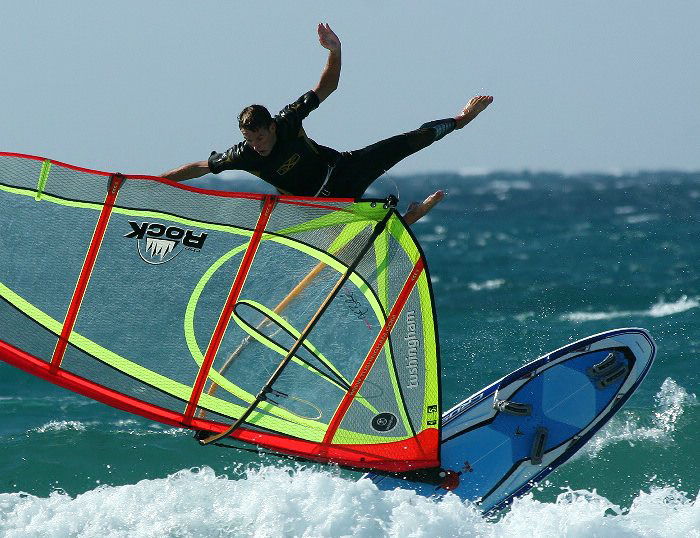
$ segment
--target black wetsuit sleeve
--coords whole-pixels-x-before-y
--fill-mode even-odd
[[[225,153],[212,152],[208,160],[208,165],[211,172],[217,174],[225,170],[247,170],[244,143],[240,143],[223,152]]]
[[[283,137],[296,137],[302,126],[303,120],[314,110],[319,106],[320,100],[314,91],[311,90],[306,93],[280,111],[275,118],[279,135]]]

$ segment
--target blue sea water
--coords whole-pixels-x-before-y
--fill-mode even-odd
[[[78,396],[0,363],[0,536],[545,536],[700,536],[700,408],[697,397],[700,387],[700,173],[665,172],[614,175],[592,174],[570,176],[522,172],[469,176],[438,174],[382,179],[373,194],[399,189],[402,207],[440,187],[448,196],[414,228],[428,260],[437,306],[443,375],[443,405],[445,410],[489,383],[541,355],[574,340],[612,328],[635,326],[648,328],[658,345],[657,361],[641,387],[614,419],[574,458],[499,516],[484,519],[476,507],[450,494],[440,501],[421,497],[406,489],[383,493],[354,473],[213,447],[200,447],[187,432],[150,423]],[[191,184],[207,188],[253,190],[261,184],[207,177]]]

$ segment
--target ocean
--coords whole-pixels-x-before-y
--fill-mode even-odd
[[[541,355],[583,337],[617,327],[645,327],[658,343],[657,359],[645,381],[620,412],[575,457],[505,511],[484,519],[477,507],[450,494],[439,500],[421,497],[408,490],[380,491],[358,473],[210,446],[201,448],[187,431],[161,426],[99,404],[0,363],[0,537],[303,536],[416,536],[700,536],[700,408],[697,396],[700,388],[700,173],[656,172],[618,174],[492,173],[481,175],[439,174],[385,177],[375,185],[373,195],[399,190],[401,208],[439,188],[448,194],[432,212],[413,227],[427,257],[436,301],[441,351],[444,410],[449,408],[484,386]],[[189,183],[205,188],[259,190],[261,182],[207,177]]]

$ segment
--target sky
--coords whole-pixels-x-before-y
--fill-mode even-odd
[[[495,103],[462,131],[455,132],[396,166],[391,173],[457,172],[467,174],[497,170],[618,173],[645,170],[700,170],[700,2],[696,0],[466,0],[459,1],[361,0],[250,1],[66,0],[59,2],[3,0],[0,30],[2,81],[0,85],[0,151],[21,152],[108,172],[158,174],[188,162],[205,160],[212,150],[222,151],[241,140],[235,119],[242,107],[255,102],[268,106],[273,113],[316,85],[328,56],[315,34],[317,22],[328,22],[342,41],[342,71],[339,89],[305,120],[306,133],[319,143],[341,150],[357,149],[435,119],[454,116],[474,94],[493,94]]]

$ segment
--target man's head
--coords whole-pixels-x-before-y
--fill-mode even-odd
[[[261,105],[252,105],[245,108],[238,116],[239,128],[246,142],[258,153],[263,156],[269,155],[273,148],[276,142],[276,125],[267,109]]]

